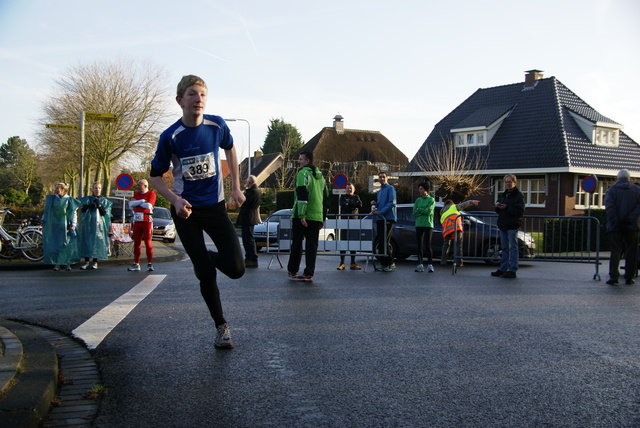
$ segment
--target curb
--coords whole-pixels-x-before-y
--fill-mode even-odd
[[[48,414],[51,402],[55,397],[58,381],[58,361],[53,348],[49,342],[39,334],[25,325],[12,321],[0,320],[0,324],[20,341],[23,350],[20,361],[16,368],[15,375],[0,400],[0,427],[11,428],[38,427],[42,418]]]
[[[175,249],[167,244],[158,241],[153,243],[154,255],[154,263],[168,262],[181,260],[186,257],[186,253],[182,251]],[[40,270],[51,269],[51,265],[46,265],[41,262],[33,262],[23,259],[15,259],[11,260],[0,260],[0,271],[7,270]],[[133,257],[111,257],[107,260],[98,260],[99,266],[116,266],[129,265],[133,263]],[[78,265],[73,265],[73,270],[78,269]],[[141,257],[145,260],[144,251]]]

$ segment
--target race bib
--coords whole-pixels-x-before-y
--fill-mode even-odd
[[[135,212],[134,215],[134,220],[135,222],[144,221],[144,213],[140,212]]]
[[[180,159],[182,167],[183,179],[191,181],[205,179],[216,175],[215,159],[213,153],[206,154],[182,158]]]

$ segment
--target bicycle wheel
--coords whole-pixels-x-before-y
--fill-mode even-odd
[[[17,257],[21,252],[15,248],[13,244],[14,241],[12,242],[8,240],[2,239],[2,244],[0,252],[0,259],[12,259]],[[17,239],[18,235],[16,231],[8,231],[6,232],[15,239]]]
[[[33,261],[39,261],[43,259],[43,243],[42,232],[35,230],[27,230],[29,231],[22,232],[18,240],[18,247],[24,247],[20,250],[26,259]]]

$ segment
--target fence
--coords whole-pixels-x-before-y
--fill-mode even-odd
[[[600,262],[600,223],[597,218],[584,216],[567,217],[561,216],[537,216],[533,215],[524,217],[518,237],[521,262],[561,262],[593,264],[595,269],[594,279],[600,280],[599,268]],[[366,258],[365,272],[370,261],[375,264],[375,258],[386,255],[386,248],[376,249],[376,221],[369,214],[351,215],[349,219],[341,219],[339,215],[331,214],[326,220],[319,239],[318,256],[339,256],[354,250],[354,255]],[[462,260],[482,260],[490,264],[499,265],[501,258],[500,234],[497,225],[497,213],[465,213],[461,215],[464,231],[462,235],[456,234],[455,240],[462,239],[462,255],[458,254],[458,246],[454,241],[453,254],[452,274],[456,274]],[[415,220],[411,217],[398,219],[392,235],[392,245],[402,256],[418,254],[414,247],[407,250],[402,247],[408,239],[415,248]],[[279,224],[277,234],[278,248],[267,247],[267,252],[275,257],[282,267],[279,255],[290,250],[292,236],[291,219],[282,219]],[[442,246],[441,227],[437,219],[433,231],[432,248],[437,259]]]
[[[557,262],[593,264],[595,271],[593,279],[600,280],[599,268],[600,262],[600,223],[597,218],[586,216],[548,216],[528,215],[523,218],[521,227],[518,233],[518,238],[520,259],[529,262]],[[479,214],[470,213],[461,215],[465,230],[463,234],[463,255],[454,254],[454,274],[459,260],[474,259],[486,260],[493,264],[498,264],[501,259],[501,248],[499,236],[493,238],[498,231],[497,224],[498,214]],[[476,233],[465,233],[471,229]],[[493,237],[487,240],[487,235]]]
[[[383,255],[374,253],[374,222],[370,215],[366,214],[359,215],[349,214],[350,219],[345,219],[346,215],[329,214],[320,235],[318,245],[318,255],[325,256],[329,255],[338,256],[342,255],[366,257],[366,263],[364,268],[366,272],[369,262],[376,256]],[[292,231],[292,219],[282,219],[279,223],[277,234],[277,246],[275,252],[271,247],[267,246],[267,252],[274,255],[282,268],[282,263],[279,258],[280,253],[288,253],[291,247]],[[267,236],[269,236],[269,225],[267,225]],[[273,257],[268,266],[269,269],[273,261]],[[305,244],[303,240],[303,249]]]

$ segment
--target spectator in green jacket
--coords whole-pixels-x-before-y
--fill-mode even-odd
[[[325,200],[328,196],[328,191],[325,180],[321,172],[313,163],[313,153],[305,151],[300,153],[298,163],[300,168],[296,178],[296,186],[294,194],[294,203],[292,211],[292,238],[290,254],[288,265],[289,278],[298,281],[312,282],[315,269],[319,233],[323,226],[326,214],[325,205]],[[303,240],[306,240],[305,260],[306,264],[303,274],[298,275],[302,254],[302,248]]]
[[[427,269],[429,273],[434,272],[433,264],[433,254],[431,244],[434,219],[435,199],[429,195],[430,186],[428,182],[421,182],[418,187],[420,197],[414,202],[413,211],[416,220],[415,221],[419,264],[415,270],[417,272],[424,272],[424,267],[423,263],[425,244],[426,242],[426,252],[428,264]]]

